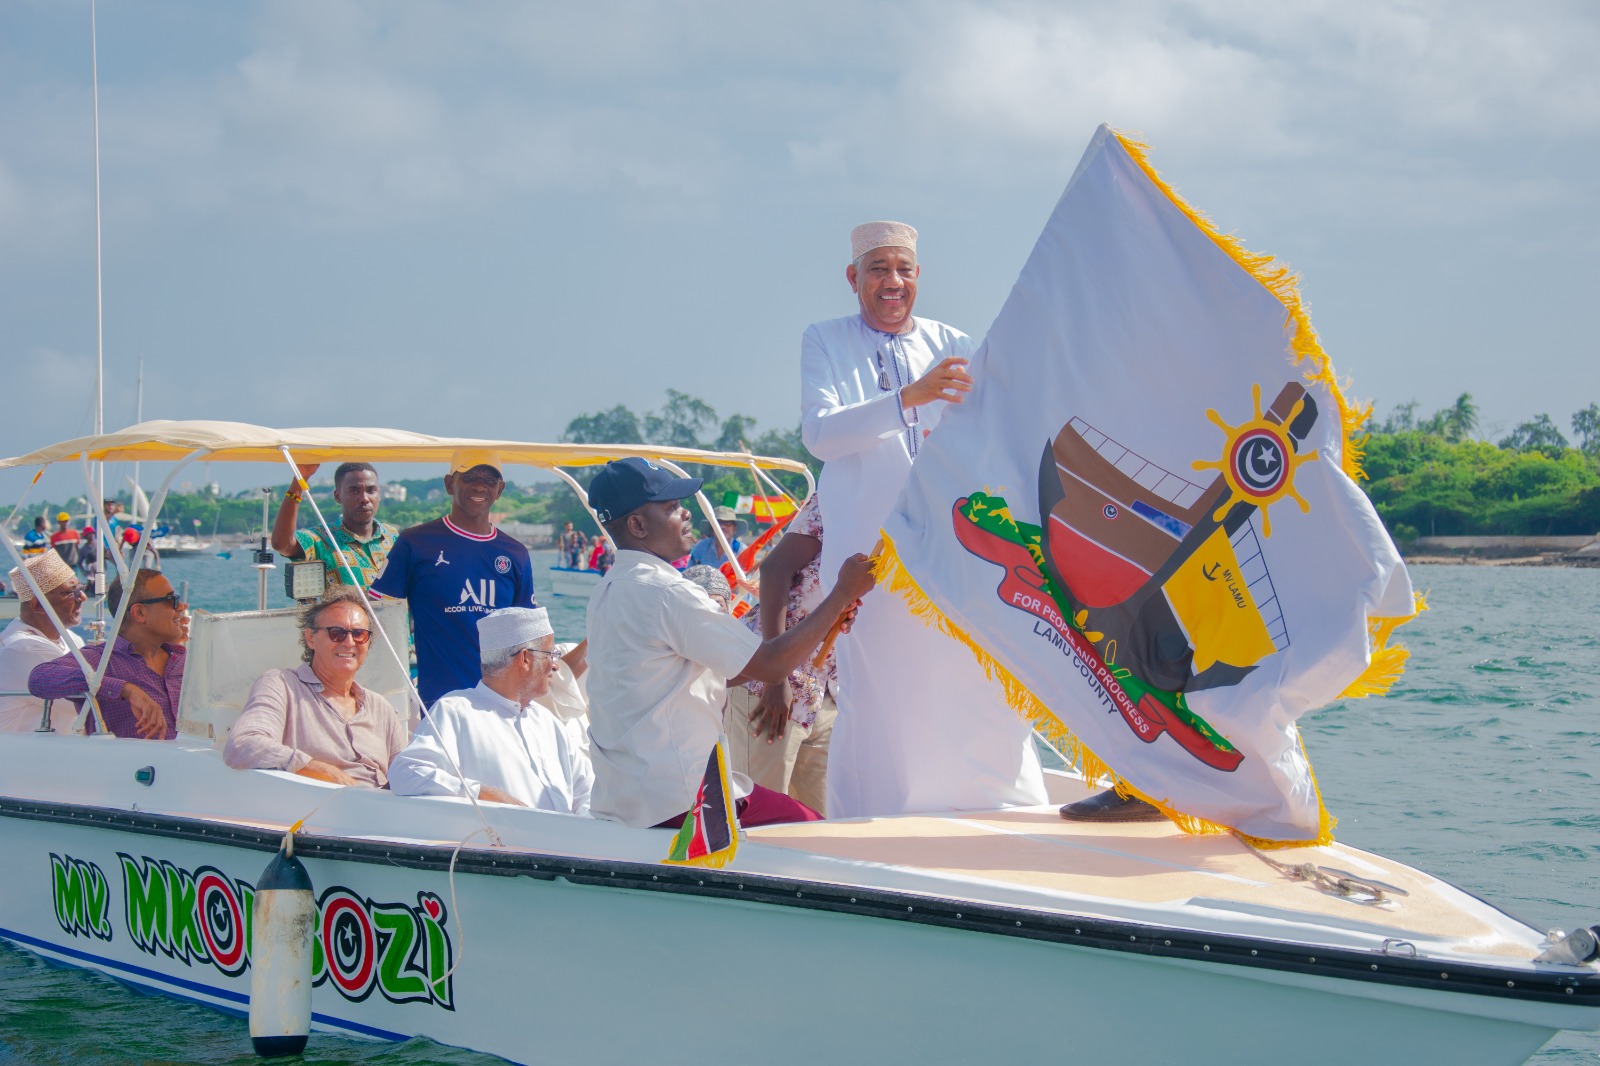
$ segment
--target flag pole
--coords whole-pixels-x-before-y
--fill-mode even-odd
[[[824,664],[842,630],[844,623],[845,616],[841,615],[830,628],[819,646],[816,654],[813,658],[811,665],[819,668]],[[884,548],[884,539],[880,537],[874,547],[870,557],[875,565],[882,555]]]

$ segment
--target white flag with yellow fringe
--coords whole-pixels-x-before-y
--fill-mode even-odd
[[[1350,436],[1366,415],[1347,405],[1287,270],[1220,234],[1155,175],[1141,146],[1101,126],[972,364],[976,388],[924,444],[886,533],[880,572],[889,589],[968,646],[1003,683],[1011,703],[1093,773],[1155,803],[1191,832],[1231,828],[1263,845],[1331,840],[1331,827],[1295,724],[1300,715],[1334,700],[1381,691],[1400,674],[1405,652],[1387,645],[1393,628],[1416,614],[1409,577],[1377,514],[1356,484],[1360,455]]]

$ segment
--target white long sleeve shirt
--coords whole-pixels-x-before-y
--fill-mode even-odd
[[[1047,798],[1028,723],[1011,710],[999,688],[958,643],[911,614],[904,600],[880,588],[865,598],[851,631],[836,644],[839,716],[830,742],[827,808],[833,818],[1040,804]],[[941,323],[917,318],[910,333],[891,335],[871,329],[858,315],[810,325],[802,340],[802,438],[809,451],[825,463],[818,491],[827,531],[820,557],[822,585],[831,586],[844,559],[858,552],[870,552],[911,471],[924,432],[932,430],[945,404],[940,401],[906,412],[900,391],[948,355],[970,356],[976,346],[966,335]]]
[[[53,639],[16,617],[0,633],[0,691],[27,693],[29,674],[34,667],[65,655],[73,648],[83,648],[84,642],[74,633],[67,631],[64,638]],[[0,697],[0,731],[33,731],[40,725],[44,700],[29,695]],[[62,734],[69,730],[78,712],[69,700],[57,700],[52,709],[52,728]]]
[[[818,489],[829,532],[822,551],[822,580],[829,586],[843,560],[858,552],[869,552],[907,477],[922,436],[933,428],[944,405],[941,401],[908,410],[901,403],[900,392],[947,355],[970,356],[975,346],[969,337],[954,328],[929,319],[914,318],[911,332],[890,335],[873,329],[858,315],[812,324],[803,333],[801,359],[801,425],[803,444],[825,464]]]
[[[594,777],[589,759],[573,741],[570,730],[551,712],[535,703],[520,706],[481,683],[473,688],[453,691],[438,699],[406,745],[389,766],[390,789],[400,795],[479,795],[484,784],[500,789],[536,809],[587,815]]]
[[[594,816],[646,828],[687,812],[703,779],[709,755],[722,732],[728,678],[738,676],[761,645],[761,638],[714,604],[706,593],[663,561],[639,550],[620,550],[614,564],[592,594],[588,607],[590,747],[595,766]]]

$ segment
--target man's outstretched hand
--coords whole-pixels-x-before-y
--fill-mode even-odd
[[[852,601],[860,600],[875,587],[876,581],[873,571],[873,559],[866,554],[858,553],[849,558],[841,565],[834,591]]]
[[[966,368],[969,360],[962,356],[947,356],[914,382],[901,390],[901,403],[907,407],[917,407],[938,400],[956,404],[962,403],[973,386],[973,380]]]

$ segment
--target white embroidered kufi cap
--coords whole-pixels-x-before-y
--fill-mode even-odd
[[[851,233],[851,260],[857,260],[868,252],[881,247],[904,247],[915,253],[918,232],[908,224],[894,221],[873,221],[856,226]]]
[[[554,635],[546,608],[510,607],[496,610],[482,616],[477,623],[480,651],[489,652],[521,647],[540,638]]]
[[[57,551],[51,549],[36,557],[25,561],[25,565],[43,593],[47,593],[74,579],[74,572]],[[35,597],[32,589],[21,572],[21,568],[12,568],[8,575],[11,587],[22,603],[32,602]]]

